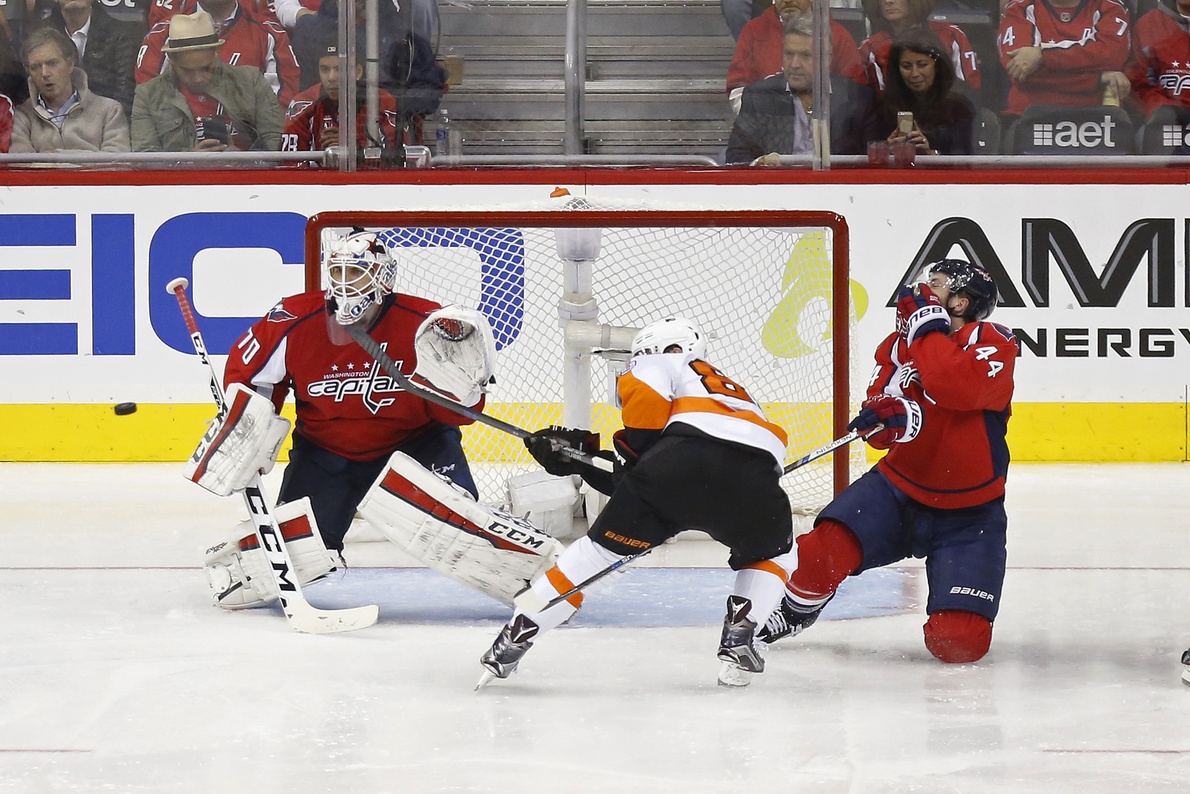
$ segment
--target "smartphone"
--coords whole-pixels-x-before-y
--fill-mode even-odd
[[[897,112],[897,128],[899,133],[907,135],[914,129],[914,120],[912,112]]]

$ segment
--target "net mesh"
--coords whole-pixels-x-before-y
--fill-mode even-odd
[[[586,365],[580,377],[590,379],[591,403],[576,410],[610,447],[610,434],[621,426],[614,402],[614,380],[627,356],[613,351],[567,350],[561,313],[615,326],[638,327],[667,315],[683,315],[699,323],[710,338],[708,359],[761,403],[768,417],[789,433],[789,463],[833,439],[832,408],[837,398],[853,402],[849,395],[835,396],[831,310],[837,270],[831,258],[830,228],[790,226],[787,212],[782,227],[716,225],[710,212],[705,225],[607,225],[585,232],[577,249],[573,231],[548,227],[548,216],[526,213],[523,223],[488,225],[482,212],[466,225],[374,227],[397,261],[397,291],[480,309],[491,322],[498,353],[496,382],[489,390],[486,413],[529,430],[563,422],[563,368],[568,364]],[[484,501],[504,502],[508,476],[538,469],[517,438],[477,423],[464,429],[464,445]],[[836,480],[829,456],[785,476],[782,481],[797,512],[814,513],[835,493]],[[567,256],[598,242],[598,256],[588,265],[559,256],[559,233]],[[850,478],[864,466],[862,448],[852,445]],[[350,227],[324,227],[311,232],[323,236],[346,233]],[[569,209],[609,209],[584,200],[572,203]],[[632,222],[649,224],[649,213],[637,211]]]

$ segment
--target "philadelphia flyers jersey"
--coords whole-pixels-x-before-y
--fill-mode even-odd
[[[705,435],[769,452],[780,467],[784,462],[787,436],[783,429],[767,420],[762,409],[743,388],[709,363],[690,354],[671,353],[635,356],[630,362],[628,370],[617,381],[624,425],[629,430],[662,431],[677,422],[692,426]]]
[[[297,423],[293,431],[325,449],[352,460],[367,461],[391,454],[405,441],[432,423],[467,425],[473,420],[402,390],[356,342],[340,345],[331,342],[326,323],[335,321],[326,310],[323,292],[309,292],[283,299],[237,341],[229,352],[224,378],[225,386],[238,381],[270,398],[278,410],[291,392],[295,398]],[[440,304],[421,298],[398,294],[385,299],[381,314],[368,333],[379,342],[405,375],[411,375],[416,362],[413,341],[418,326]]]
[[[951,336],[940,333],[925,334],[909,346],[898,332],[888,336],[876,351],[876,367],[867,391],[868,397],[886,393],[915,400],[921,407],[924,419],[922,429],[913,441],[895,444],[877,465],[890,481],[913,499],[931,507],[955,509],[983,504],[1003,496],[1009,460],[1006,432],[1014,386],[1014,368],[1018,350],[1012,333],[1002,326],[988,322],[969,323]]]

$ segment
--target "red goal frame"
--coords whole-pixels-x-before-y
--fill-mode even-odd
[[[831,257],[833,269],[831,310],[833,342],[833,394],[846,396],[832,401],[832,421],[835,438],[845,435],[850,418],[850,312],[849,229],[844,217],[832,211],[790,210],[675,210],[635,208],[620,210],[450,210],[328,211],[315,214],[307,222],[304,241],[306,290],[321,289],[321,234],[324,229],[357,226],[369,228],[386,227],[442,227],[446,228],[511,227],[575,228],[580,227],[815,227],[831,229]],[[832,464],[836,494],[846,486],[850,478],[848,446],[833,453]]]

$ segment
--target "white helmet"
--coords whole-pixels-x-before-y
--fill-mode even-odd
[[[637,333],[631,343],[632,356],[662,353],[670,346],[677,345],[686,353],[691,354],[698,358],[702,358],[706,355],[707,344],[705,335],[696,323],[684,317],[670,317],[648,324]]]
[[[396,266],[383,243],[371,232],[357,232],[331,243],[325,261],[327,280],[326,299],[335,301],[335,318],[340,325],[350,325],[358,321],[369,307],[378,303],[395,288]]]

